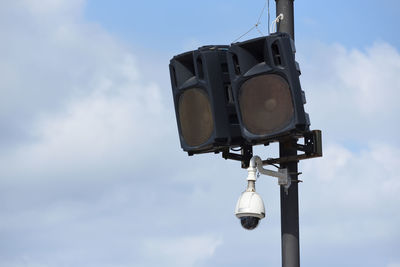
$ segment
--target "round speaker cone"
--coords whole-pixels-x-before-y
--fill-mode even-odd
[[[202,90],[198,88],[192,88],[184,91],[181,95],[179,99],[179,117],[181,128],[182,134],[185,141],[188,145],[193,147],[198,146],[206,142],[211,136],[213,131],[214,125],[211,109],[210,103],[207,94]]]
[[[256,135],[266,135],[275,133],[289,124],[293,116],[294,111],[290,89],[288,83],[281,76],[274,74],[265,74],[251,78],[243,83],[240,89],[239,102],[243,122],[248,131]]]

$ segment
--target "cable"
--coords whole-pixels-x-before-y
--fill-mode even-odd
[[[260,14],[256,24],[260,24],[260,21],[265,9],[267,5],[267,1],[266,1],[262,10]],[[268,6],[269,4],[269,0],[268,1]]]
[[[279,169],[281,168],[277,165],[275,164],[274,164],[268,164],[275,167]]]
[[[257,31],[259,32],[262,37],[264,35],[258,27],[256,26]]]
[[[269,0],[267,0],[264,4],[264,5],[261,11],[257,21],[255,25],[252,27],[246,32],[233,41],[233,43],[237,42],[239,40],[250,32],[255,28],[261,35],[261,36],[265,36],[264,35],[260,29],[258,27],[261,23],[261,19],[265,9],[267,6],[268,4],[268,17],[269,15]],[[269,17],[268,19],[268,24],[269,22]]]
[[[242,35],[233,41],[233,43],[234,43],[239,40],[244,36],[246,35],[253,30],[256,26],[255,24],[253,27],[249,29],[246,33],[242,34]]]
[[[284,19],[284,15],[282,13],[280,14],[272,21],[271,28],[270,32],[272,33],[276,32],[276,27],[277,23],[278,23],[282,20]],[[274,30],[274,26],[275,24],[275,28]]]
[[[258,27],[261,23],[261,19],[266,7],[267,7],[267,4],[269,8],[269,6],[269,0],[267,0],[264,4],[262,11],[261,11],[258,19],[256,24],[255,25],[255,26],[257,30],[260,34],[261,36],[265,36],[264,35],[260,29]]]

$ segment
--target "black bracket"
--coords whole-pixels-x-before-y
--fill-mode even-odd
[[[295,136],[298,138],[304,137],[304,144],[296,144],[297,150],[305,153],[294,156],[292,156],[277,158],[270,158],[266,160],[263,160],[263,164],[267,165],[278,164],[297,161],[312,158],[318,157],[322,157],[322,139],[320,130],[314,130],[307,132],[300,136]],[[222,158],[227,159],[241,161],[242,165],[241,168],[248,168],[250,160],[253,156],[252,145],[244,145],[240,147],[241,154],[231,153],[229,147],[222,150]]]
[[[234,160],[241,161],[242,165],[241,167],[244,168],[248,168],[249,166],[250,159],[253,157],[253,153],[252,146],[250,145],[243,145],[240,150],[241,152],[241,154],[239,154],[231,153],[229,147],[224,149],[222,152],[222,157],[225,159],[229,159]]]
[[[318,157],[322,157],[322,138],[320,130],[313,130],[303,134],[304,140],[304,144],[296,144],[297,150],[305,153],[294,156],[292,156],[277,158],[270,158],[266,160],[263,160],[263,164],[269,165],[274,164],[278,164],[291,162]]]

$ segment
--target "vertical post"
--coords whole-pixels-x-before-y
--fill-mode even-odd
[[[294,0],[275,0],[276,2],[276,16],[277,16],[282,13],[284,15],[284,19],[280,21],[278,25],[277,26],[277,31],[281,32],[285,32],[289,34],[294,41],[294,8],[293,6]]]
[[[300,267],[299,231],[299,216],[298,193],[298,161],[283,164],[281,164],[280,168],[287,168],[292,180],[291,185],[287,191],[281,185],[280,192],[281,214],[281,236],[282,258],[282,267]],[[286,141],[280,141],[280,157],[292,156],[297,154],[297,149],[296,147],[297,139],[291,138]]]
[[[280,191],[281,213],[281,236],[282,258],[282,267],[300,267],[299,232],[299,216],[298,193],[298,161],[290,162],[289,163],[281,164],[280,168],[287,168],[293,183],[286,192],[282,185]],[[280,21],[277,28],[279,32],[285,32],[289,34],[294,41],[294,11],[293,4],[294,0],[276,0],[276,16],[282,13],[284,15],[284,19]],[[293,138],[288,138],[288,139],[280,142],[280,157],[284,157],[297,155],[297,149],[296,147],[297,139]]]

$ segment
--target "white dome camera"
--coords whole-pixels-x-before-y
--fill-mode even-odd
[[[240,219],[241,224],[245,229],[250,230],[254,229],[258,226],[260,219],[265,218],[265,209],[263,201],[259,194],[254,191],[248,189],[242,193],[238,200],[235,211],[235,215]]]
[[[258,226],[260,219],[265,218],[265,209],[263,201],[259,194],[256,193],[255,188],[255,183],[257,179],[257,170],[262,174],[278,178],[278,184],[284,187],[286,191],[290,185],[290,179],[288,174],[287,169],[279,169],[279,172],[266,169],[262,167],[263,163],[260,157],[256,156],[253,156],[250,161],[249,164],[247,181],[248,181],[247,189],[241,194],[236,205],[235,211],[235,215],[239,218],[243,227],[248,230],[253,230]]]
[[[265,218],[265,209],[263,201],[259,194],[255,190],[255,183],[257,178],[256,173],[256,168],[251,165],[248,169],[248,175],[247,179],[248,183],[247,188],[240,196],[237,203],[235,211],[235,215],[239,218],[243,227],[248,230],[253,230],[258,226],[260,219]]]

